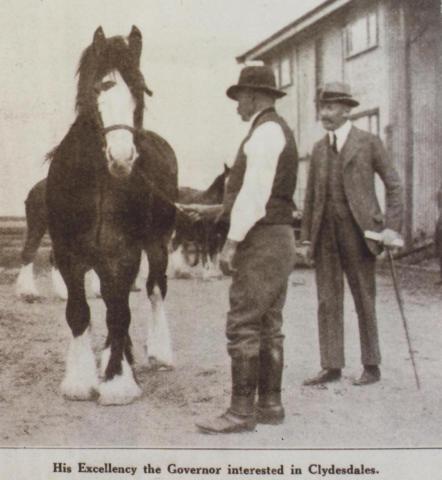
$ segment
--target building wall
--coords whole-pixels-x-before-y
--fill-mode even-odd
[[[374,133],[379,133],[384,140],[386,131],[390,121],[388,95],[388,81],[385,17],[385,7],[376,1],[372,0],[368,2],[355,2],[353,7],[343,10],[320,22],[304,34],[294,39],[283,49],[271,53],[264,60],[276,69],[279,61],[288,51],[292,61],[293,83],[285,89],[288,96],[278,102],[278,108],[294,129],[301,158],[306,160],[312,150],[314,144],[325,134],[317,117],[315,101],[317,88],[327,82],[334,81],[344,81],[350,84],[354,95],[360,102],[360,106],[351,112],[358,116],[367,111],[379,111],[379,126]],[[347,59],[344,44],[344,29],[347,23],[375,8],[378,14],[378,41],[376,47]],[[301,162],[296,195],[296,204],[302,208],[308,170],[308,162]],[[384,205],[384,194],[381,182],[377,180],[377,187],[380,204]],[[363,117],[356,122],[362,128],[366,128],[367,122]]]
[[[361,105],[352,111],[355,124],[380,135],[389,155],[403,182],[406,213],[404,232],[409,245],[432,236],[437,215],[436,194],[442,183],[442,162],[439,157],[442,150],[442,124],[438,117],[442,109],[442,77],[441,73],[442,56],[441,4],[439,0],[355,0],[344,8],[311,26],[287,42],[283,50],[273,49],[263,59],[270,64],[277,65],[282,52],[290,52],[293,72],[293,83],[286,88],[288,95],[280,104],[280,109],[295,131],[300,155],[305,161],[301,162],[296,197],[297,203],[301,208],[308,170],[308,156],[314,144],[323,134],[316,112],[314,101],[319,80],[323,83],[335,80],[342,80],[351,85],[353,94]],[[377,14],[377,43],[348,57],[344,28],[375,10]],[[377,178],[377,192],[382,207],[385,203],[385,195],[382,182]],[[378,121],[370,120],[365,114],[378,115]]]
[[[390,121],[389,108],[388,73],[388,53],[386,42],[385,5],[376,1],[372,1],[368,4],[364,5],[359,2],[355,3],[353,8],[349,10],[346,16],[346,21],[350,22],[356,17],[360,17],[373,10],[377,10],[378,28],[378,42],[377,46],[352,57],[344,59],[344,68],[343,80],[351,86],[354,97],[360,102],[360,106],[355,109],[352,113],[357,114],[361,112],[375,109],[379,109],[379,118],[380,124],[379,133],[382,139],[385,140],[385,130]]]
[[[437,215],[437,204],[436,193],[441,184],[442,176],[442,156],[441,151],[442,135],[439,117],[441,113],[437,106],[439,101],[440,91],[438,87],[440,63],[439,52],[436,46],[441,44],[441,34],[436,2],[431,6],[431,2],[427,2],[427,8],[421,8],[416,16],[410,16],[409,34],[410,42],[410,63],[411,97],[413,141],[413,210],[412,223],[413,239],[418,240],[432,235]]]

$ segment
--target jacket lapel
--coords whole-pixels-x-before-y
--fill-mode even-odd
[[[318,176],[319,192],[325,195],[327,185],[328,167],[329,162],[328,159],[328,135],[326,135],[320,143],[318,147],[318,151],[317,153],[319,161],[319,172]]]
[[[360,140],[361,138],[359,134],[359,130],[353,126],[352,127],[346,141],[341,152],[341,155],[343,159],[343,165],[344,169],[351,161],[355,156],[359,149],[360,145]]]

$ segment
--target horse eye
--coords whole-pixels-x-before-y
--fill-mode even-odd
[[[109,80],[111,81],[105,81],[101,83],[100,88],[101,91],[106,91],[110,89],[117,84],[115,83],[117,82]]]

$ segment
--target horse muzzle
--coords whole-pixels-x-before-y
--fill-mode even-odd
[[[115,159],[109,148],[106,150],[106,154],[108,169],[110,174],[116,178],[125,178],[129,176],[132,171],[135,162],[136,156],[136,152],[135,148],[132,148],[129,154],[122,159],[121,156]]]

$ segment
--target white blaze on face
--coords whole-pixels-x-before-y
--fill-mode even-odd
[[[98,108],[103,124],[104,128],[120,125],[133,126],[134,119],[135,101],[127,85],[118,71],[112,71],[101,80],[100,91],[97,101]],[[129,130],[123,129],[119,129],[108,132],[105,137],[106,143],[106,155],[109,165],[110,172],[116,176],[125,176],[129,174],[132,168],[136,155],[136,149],[133,140],[133,134]]]

